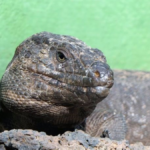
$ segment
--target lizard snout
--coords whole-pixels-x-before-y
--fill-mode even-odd
[[[86,71],[87,75],[86,73],[87,76],[92,78],[92,80],[91,80],[94,86],[104,86],[109,88],[112,87],[113,83],[113,72],[107,64],[102,62],[96,62],[92,64],[90,68]]]

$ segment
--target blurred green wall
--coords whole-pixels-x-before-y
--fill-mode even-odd
[[[43,31],[47,31],[59,34],[64,34],[74,36],[82,40],[92,47],[98,48],[102,50],[106,56],[109,64],[113,68],[123,69],[150,70],[149,63],[150,65],[150,0],[80,0],[14,0],[0,0],[0,77],[1,77],[8,63],[11,59],[14,53],[16,47],[25,39],[35,33]]]

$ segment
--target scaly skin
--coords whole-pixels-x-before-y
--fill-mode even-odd
[[[92,135],[97,136],[101,133],[101,128],[104,128],[109,131],[109,135],[111,135],[115,136],[117,134],[113,133],[115,128],[119,130],[115,132],[118,132],[117,137],[113,137],[113,139],[117,139],[118,141],[119,136],[124,130],[126,127],[126,137],[125,137],[130,143],[141,142],[145,145],[150,146],[150,91],[150,72],[139,71],[115,70],[114,71],[114,85],[111,89],[109,94],[108,97],[98,104],[96,108],[92,114],[86,119],[85,130],[88,133]],[[112,117],[108,117],[107,117],[104,121],[101,117],[103,115],[104,111],[101,113],[102,108],[104,110],[114,110],[112,111],[116,114],[114,117],[116,120],[113,119],[112,120],[113,116],[111,112]],[[124,122],[125,127],[121,126],[120,127],[121,121],[122,120],[117,120],[120,117],[116,117],[121,115],[124,119],[125,124]],[[107,116],[108,116],[108,112],[107,111]]]
[[[55,135],[62,132],[76,128],[82,128],[87,133],[93,136],[109,137],[111,139],[121,140],[125,138],[125,128],[127,128],[126,139],[130,141],[130,143],[141,142],[146,145],[150,145],[150,132],[149,128],[150,124],[149,101],[149,87],[150,73],[137,71],[115,71],[115,83],[108,96],[103,102],[102,100],[107,96],[109,89],[113,83],[113,77],[112,72],[107,64],[104,56],[101,51],[88,47],[81,41],[68,36],[61,36],[44,32],[33,36],[22,43],[17,49],[13,59],[8,66],[0,84],[0,130],[16,128],[29,129],[33,129]],[[1,133],[2,136],[0,140],[4,145],[0,145],[0,148],[9,143],[5,142],[5,135],[8,136],[13,133],[13,138],[11,142],[17,137],[16,134],[21,134],[28,131],[19,131],[14,130],[13,132]],[[144,149],[143,145],[135,144],[136,149]],[[33,141],[29,140],[28,147]],[[66,60],[62,54],[62,52],[65,56]],[[79,142],[76,146],[80,146]],[[21,140],[19,145],[22,145]],[[94,109],[97,104],[96,110]]]
[[[145,145],[146,145],[150,146],[150,94],[150,72],[138,71],[117,70],[115,71],[114,72],[114,85],[109,94],[108,97],[98,104],[96,110],[100,110],[102,108],[107,110],[108,109],[114,110],[117,114],[121,113],[120,114],[124,115],[127,129],[126,135],[126,139],[130,141],[130,143],[141,142]]]
[[[75,38],[69,36],[57,35],[45,32],[36,34],[26,40],[17,47],[14,57],[8,66],[2,78],[0,86],[0,123],[1,131],[6,129],[8,130],[14,128],[29,129],[33,129],[46,132],[53,135],[64,132],[66,130],[70,130],[83,122],[86,117],[90,115],[98,103],[102,101],[108,94],[109,90],[113,84],[113,73],[109,66],[106,63],[105,57],[100,50],[91,48],[81,41]]]

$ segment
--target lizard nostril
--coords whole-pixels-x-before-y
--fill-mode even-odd
[[[99,71],[95,71],[95,75],[96,77],[100,77],[100,75]]]

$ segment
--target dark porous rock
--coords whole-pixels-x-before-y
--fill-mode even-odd
[[[16,130],[15,129],[10,131],[5,131],[1,133],[0,134],[0,150],[5,150],[9,149],[14,150],[54,150],[58,149],[63,150],[109,150],[146,150],[150,149],[150,147],[144,147],[142,143],[138,143],[130,145],[129,146],[128,141],[125,140],[121,141],[115,141],[105,138],[100,138],[92,137],[89,135],[80,130],[76,130],[73,132],[65,132],[64,134],[56,136],[49,136],[47,135],[43,132],[39,132],[31,130],[20,130],[22,129]]]

